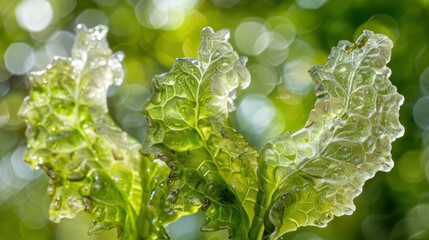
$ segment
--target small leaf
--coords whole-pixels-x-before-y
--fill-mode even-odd
[[[232,238],[245,239],[254,213],[254,202],[257,194],[256,171],[257,152],[245,139],[232,128],[228,118],[228,112],[234,110],[233,103],[236,89],[247,87],[250,80],[249,72],[245,67],[246,59],[238,57],[228,42],[229,33],[226,29],[215,33],[211,28],[205,28],[202,32],[202,40],[197,59],[177,59],[171,71],[165,74],[157,76],[153,79],[154,92],[144,108],[144,112],[148,120],[148,136],[142,149],[151,159],[164,161],[171,170],[167,181],[168,194],[158,190],[159,201],[150,203],[159,206],[164,205],[161,201],[165,199],[166,222],[174,220],[183,215],[194,213],[200,208],[206,213],[207,219],[201,230],[209,231],[228,229]]]
[[[305,127],[294,134],[286,133],[266,145],[258,161],[259,187],[258,203],[262,212],[266,211],[264,219],[255,218],[254,226],[265,222],[265,235],[272,239],[277,239],[285,233],[292,231],[301,226],[325,226],[334,216],[349,215],[355,210],[353,199],[361,193],[364,182],[373,177],[377,171],[389,171],[393,165],[391,157],[391,142],[402,135],[404,130],[398,120],[399,107],[403,102],[403,98],[389,80],[391,70],[386,67],[393,44],[386,36],[365,31],[355,44],[343,40],[333,49],[325,66],[316,66],[310,69],[310,73],[316,85],[315,90],[317,100]]]
[[[113,84],[120,84],[123,77],[121,62],[123,57],[122,53],[112,54],[106,41],[107,27],[99,26],[88,30],[84,25],[78,25],[76,41],[72,51],[72,58],[56,58],[44,71],[30,73],[30,94],[25,100],[20,110],[20,116],[26,120],[28,145],[24,160],[33,167],[43,169],[50,178],[48,193],[53,197],[50,209],[50,219],[57,223],[63,218],[74,218],[81,210],[92,214],[92,223],[89,232],[95,233],[116,227],[122,239],[137,239],[136,218],[142,204],[141,156],[139,152],[141,145],[117,127],[108,114],[106,99],[108,87]]]

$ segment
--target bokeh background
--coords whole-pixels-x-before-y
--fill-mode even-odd
[[[406,130],[405,136],[393,143],[393,157],[396,165],[390,173],[379,173],[365,185],[363,193],[355,200],[358,209],[353,215],[336,218],[326,228],[306,227],[288,235],[285,239],[300,240],[370,240],[429,239],[429,159],[426,153],[429,148],[429,23],[429,0],[257,0],[35,0],[0,0],[0,239],[63,239],[115,239],[115,231],[110,231],[100,236],[86,237],[89,220],[84,214],[73,220],[65,220],[57,225],[48,221],[48,207],[50,200],[46,193],[47,177],[39,171],[33,171],[21,160],[25,147],[24,122],[17,117],[17,111],[28,90],[26,74],[30,71],[43,69],[54,56],[69,56],[75,35],[73,31],[79,22],[91,27],[102,23],[110,28],[108,39],[113,50],[125,52],[124,67],[127,75],[124,84],[109,91],[108,102],[113,117],[117,123],[137,139],[145,139],[145,122],[139,112],[150,91],[151,77],[170,70],[176,57],[195,57],[198,49],[201,28],[211,26],[216,30],[227,27],[231,32],[231,41],[238,53],[249,57],[248,66],[252,76],[252,83],[248,89],[240,92],[237,101],[237,111],[231,114],[235,126],[259,149],[267,140],[285,131],[295,131],[303,126],[314,103],[313,84],[307,71],[312,65],[325,63],[330,49],[343,39],[354,41],[365,28],[388,35],[395,45],[390,66],[393,72],[391,80],[405,97],[405,102],[401,109],[401,121]],[[173,239],[223,239],[226,234],[199,234],[198,229],[203,220],[201,214],[182,219],[169,227]]]

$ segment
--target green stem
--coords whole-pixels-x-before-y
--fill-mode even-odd
[[[263,215],[265,211],[265,208],[258,203],[257,204],[257,208],[249,233],[249,240],[258,240],[262,239],[265,228],[263,224],[264,217]]]

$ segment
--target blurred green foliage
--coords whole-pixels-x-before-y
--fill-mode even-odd
[[[236,101],[238,109],[232,117],[236,126],[258,149],[267,141],[285,130],[294,131],[303,126],[314,103],[313,85],[307,71],[310,66],[324,63],[331,48],[341,39],[353,40],[366,29],[386,34],[393,40],[395,45],[389,66],[393,73],[390,79],[405,98],[405,103],[401,109],[401,122],[406,128],[405,136],[395,142],[392,151],[396,166],[390,173],[380,173],[367,183],[362,194],[356,201],[357,211],[351,216],[336,218],[325,229],[310,227],[302,228],[288,236],[294,240],[351,239],[429,239],[429,159],[427,153],[429,149],[429,0],[358,0],[350,1],[328,0],[266,0],[260,1],[235,0],[0,0],[0,230],[2,239],[115,239],[115,233],[111,231],[98,237],[85,237],[89,221],[84,214],[77,220],[65,220],[57,226],[48,221],[47,211],[50,200],[46,194],[47,176],[31,169],[21,160],[25,145],[24,124],[16,115],[23,98],[28,92],[25,72],[43,69],[55,55],[68,57],[74,38],[74,28],[79,22],[91,27],[102,23],[110,27],[108,39],[113,50],[125,52],[126,83],[110,90],[108,102],[113,118],[128,132],[141,141],[145,138],[145,122],[140,113],[141,106],[149,95],[151,77],[170,69],[176,57],[194,57],[198,47],[200,31],[205,25],[216,29],[227,28],[231,30],[231,41],[240,54],[249,56],[248,67],[252,76],[252,85],[240,94]],[[201,235],[196,231],[203,220],[199,214],[172,224],[169,229],[175,239],[211,239],[214,235]]]

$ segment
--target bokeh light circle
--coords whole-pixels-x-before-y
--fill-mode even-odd
[[[429,95],[429,67],[426,67],[420,75],[419,79],[420,83],[420,88],[423,94],[428,95]]]
[[[7,49],[4,55],[4,59],[6,67],[11,73],[16,74],[24,74],[30,71],[33,67],[35,63],[34,53],[32,47],[25,43],[18,42],[10,45]]]
[[[402,181],[409,183],[417,183],[425,179],[423,169],[421,153],[418,151],[409,151],[402,155],[400,159],[395,163],[397,168],[398,174],[400,177]]]
[[[297,5],[304,9],[317,9],[323,6],[327,1],[328,0],[296,0]]]
[[[101,24],[107,26],[109,26],[109,19],[107,15],[102,11],[95,9],[88,9],[84,11],[81,14],[75,18],[75,25],[82,24],[86,25],[87,28],[91,28]]]
[[[406,219],[406,223],[408,230],[412,233],[417,233],[423,231],[429,232],[429,224],[428,226],[429,218],[429,204],[418,204],[410,210]],[[428,239],[426,238],[409,238],[412,239]]]
[[[172,0],[156,0],[152,1],[142,0],[135,6],[135,14],[137,19],[140,24],[146,27],[156,29],[174,30],[181,26],[185,19],[187,12],[194,8],[198,4],[199,0],[184,0],[180,1]]]
[[[7,124],[8,121],[10,116],[8,107],[6,103],[2,101],[0,101],[0,128]]]
[[[9,75],[11,75],[9,71],[7,71],[6,67],[0,63],[0,83],[3,82],[11,76]]]
[[[392,17],[390,15],[384,14],[378,14],[380,15],[375,15],[371,17],[368,21],[359,26],[356,30],[354,34],[355,39],[362,34],[363,30],[367,29],[373,31],[377,33],[381,33],[386,35],[395,42],[399,37],[400,33],[398,24],[396,20]]]
[[[59,1],[51,1],[52,6],[55,16],[60,17],[65,17],[72,13],[74,9],[75,9],[77,4],[77,0],[61,0]]]
[[[413,113],[414,119],[417,125],[418,126],[422,129],[426,129],[428,127],[429,123],[429,96],[427,96],[419,99],[414,105],[413,109]]]
[[[262,65],[263,64],[254,64],[247,67],[251,75],[252,82],[249,86],[245,91],[249,93],[257,93],[265,96],[272,92],[276,85],[279,78],[278,74],[275,70],[274,68]]]
[[[267,31],[266,27],[260,22],[255,20],[256,21],[246,21],[242,23],[236,28],[235,33],[235,41],[238,49],[243,53],[249,56],[254,56],[259,54],[264,51],[270,42],[270,38],[269,35],[266,35]]]
[[[47,1],[43,0],[29,0],[25,1],[21,1],[17,7],[15,13],[16,18],[20,26],[25,29],[32,32],[39,32],[45,29],[51,22],[53,18],[53,12],[51,4]]]
[[[239,122],[243,129],[250,130],[254,130],[258,134],[264,133],[262,132],[269,127],[275,116],[276,112],[273,105],[269,99],[262,95],[256,94],[250,94],[245,97],[241,102],[238,108],[237,112],[240,120]]]
[[[288,56],[289,52],[289,43],[284,36],[279,33],[275,32],[270,32],[265,34],[267,41],[265,41],[266,45],[264,49],[257,57],[259,61],[265,65],[270,66],[277,66],[281,64],[285,61]],[[254,46],[257,47],[259,46]]]
[[[304,58],[298,58],[292,61],[286,63],[283,68],[283,80],[286,88],[293,92],[295,94],[300,95],[304,95],[308,94],[313,87],[313,83],[308,71],[312,65],[311,59],[303,57]]]
[[[0,98],[6,95],[11,89],[11,87],[9,81],[0,81]]]
[[[67,31],[58,31],[56,32],[55,32],[50,36],[46,45],[46,51],[50,58],[53,58],[54,56],[65,57],[70,57],[71,55],[70,53],[74,43],[75,38],[75,34],[72,33]]]
[[[271,100],[264,95],[252,93],[245,96],[239,104],[236,113],[238,128],[248,134],[249,140],[256,146],[263,146],[268,139],[271,139],[279,135],[284,129],[284,118],[281,112],[275,106]]]
[[[104,6],[112,6],[118,2],[118,0],[92,0],[99,5]]]

